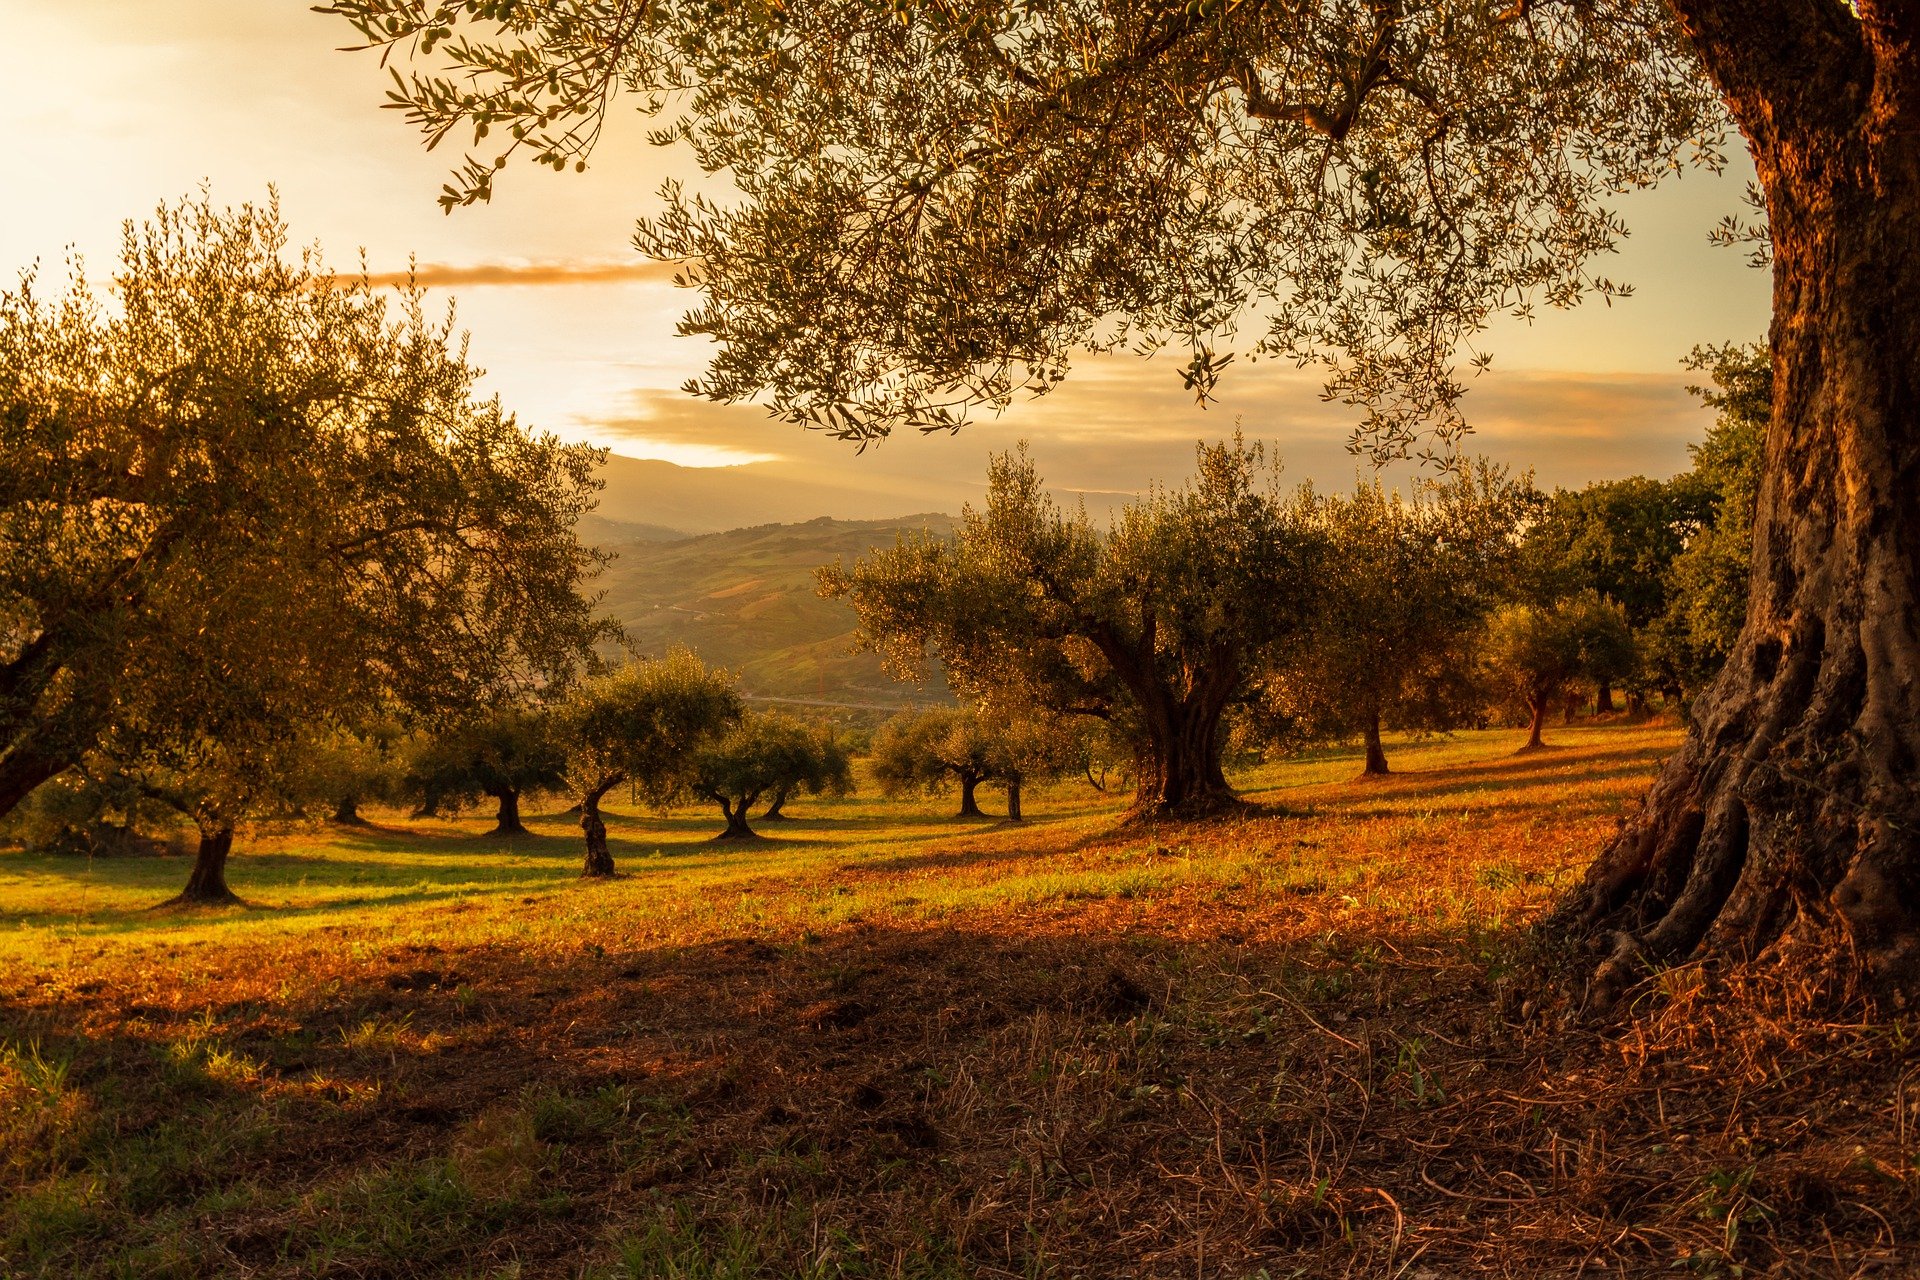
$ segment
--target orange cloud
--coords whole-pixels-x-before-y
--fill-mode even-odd
[[[422,287],[461,286],[530,286],[534,287],[600,284],[629,281],[667,283],[688,270],[686,264],[642,260],[611,262],[483,263],[464,265],[433,263],[419,264],[410,270],[367,274],[366,279],[373,287],[404,286],[411,282]],[[358,280],[359,275],[340,273],[339,278]]]

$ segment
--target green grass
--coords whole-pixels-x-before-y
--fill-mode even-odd
[[[1250,874],[1283,887],[1313,882],[1377,892],[1382,871],[1348,855],[1316,824],[1282,858],[1263,848],[1253,857],[1232,839],[1209,838],[1197,862],[1190,842],[1167,847],[1154,836],[1112,833],[1126,797],[1065,782],[1031,791],[1024,825],[949,818],[950,797],[804,799],[791,806],[795,821],[763,825],[757,844],[712,843],[720,824],[703,809],[660,813],[611,805],[607,824],[620,879],[604,885],[579,882],[579,829],[564,812],[530,816],[530,837],[492,838],[484,813],[453,821],[414,821],[376,813],[371,828],[300,827],[254,832],[238,841],[228,877],[248,908],[230,912],[154,912],[185,880],[185,860],[173,858],[86,859],[0,853],[0,961],[23,971],[70,970],[126,948],[195,947],[377,929],[382,943],[444,943],[474,936],[537,946],[608,928],[642,939],[833,927],[877,913],[929,921],[948,913],[1092,897],[1138,897],[1184,885],[1237,882]],[[1476,824],[1494,820],[1538,834],[1565,829],[1572,859],[1588,850],[1569,823],[1616,812],[1673,737],[1671,730],[1581,726],[1559,731],[1560,752],[1510,758],[1511,732],[1481,732],[1396,745],[1396,776],[1350,795],[1357,758],[1353,751],[1323,750],[1278,764],[1237,771],[1233,781],[1255,805],[1308,814],[1339,792],[1339,824],[1365,824],[1365,839],[1414,848],[1468,837]],[[1625,779],[1630,785],[1597,794],[1594,784]],[[1596,743],[1607,744],[1604,763],[1589,758]]]

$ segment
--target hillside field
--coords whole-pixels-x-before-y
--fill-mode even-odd
[[[606,522],[607,544],[618,556],[594,586],[606,593],[602,609],[620,621],[637,651],[657,656],[676,644],[692,648],[709,662],[734,672],[748,697],[841,707],[870,721],[876,712],[949,699],[944,682],[935,673],[923,687],[890,679],[874,654],[853,652],[857,620],[849,603],[819,597],[814,572],[818,566],[858,557],[923,529],[942,534],[952,527],[951,517],[930,514],[892,521],[814,520],[803,523],[769,524],[673,540],[618,537],[624,527]]]
[[[1357,783],[1355,752],[1326,751],[1236,776],[1252,807],[1218,824],[1141,829],[1117,822],[1124,798],[1064,784],[1031,794],[1026,825],[951,820],[951,799],[804,801],[759,844],[712,844],[717,814],[615,810],[615,882],[579,881],[580,835],[563,815],[535,819],[530,839],[492,839],[483,818],[285,830],[242,837],[230,873],[242,910],[153,911],[186,877],[178,857],[91,861],[0,851],[0,1275],[13,1276],[896,1278],[1020,1277],[1897,1276],[1920,1270],[1913,1016],[1834,1017],[1810,981],[1670,969],[1646,984],[1623,1021],[1596,1027],[1571,1016],[1579,988],[1543,983],[1529,925],[1600,845],[1679,737],[1671,726],[1585,725],[1551,730],[1555,750],[1516,758],[1511,731],[1392,746],[1394,777]]]

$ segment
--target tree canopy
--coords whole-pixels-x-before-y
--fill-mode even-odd
[[[1690,448],[1694,463],[1691,480],[1707,495],[1711,507],[1706,521],[1668,567],[1665,614],[1654,622],[1654,648],[1675,689],[1695,697],[1720,672],[1738,640],[1748,609],[1754,523],[1760,488],[1765,437],[1772,410],[1772,363],[1764,345],[1728,345],[1696,350],[1693,364],[1708,373],[1711,385],[1693,390],[1718,413],[1703,442]]]
[[[960,790],[959,817],[982,817],[976,794],[980,784],[999,776],[998,745],[992,732],[972,708],[936,707],[897,715],[882,725],[873,742],[870,756],[873,776],[886,795],[933,794],[956,784]]]
[[[584,875],[591,877],[611,876],[615,871],[599,806],[607,792],[628,781],[655,803],[666,803],[682,786],[688,756],[740,720],[745,710],[728,672],[710,669],[689,650],[675,649],[662,658],[631,662],[615,671],[580,683],[563,709],[558,730],[567,751],[566,777],[580,801],[586,844]]]
[[[644,252],[680,262],[706,297],[682,327],[717,341],[713,364],[692,389],[725,401],[761,397],[777,413],[864,441],[898,426],[953,427],[969,406],[1055,385],[1076,351],[1182,347],[1187,381],[1199,394],[1241,353],[1324,366],[1328,394],[1365,410],[1359,441],[1380,456],[1444,450],[1463,428],[1456,361],[1481,362],[1472,340],[1490,316],[1620,291],[1589,266],[1622,232],[1609,198],[1701,157],[1714,164],[1724,122],[1736,124],[1754,161],[1760,225],[1727,224],[1722,239],[1755,243],[1774,271],[1773,401],[1755,517],[1750,601],[1738,641],[1651,794],[1558,918],[1562,932],[1597,947],[1602,1005],[1647,968],[1696,953],[1756,954],[1808,932],[1902,986],[1920,990],[1920,844],[1893,834],[1920,829],[1920,632],[1920,506],[1910,500],[1920,460],[1920,276],[1920,70],[1912,5],[1902,0],[1555,0],[1413,6],[1381,0],[1296,5],[1223,1],[830,0],[804,6],[643,4],[606,0],[336,0],[328,6],[400,64],[392,100],[433,136],[504,134],[449,186],[449,205],[483,198],[514,151],[560,168],[583,162],[623,89],[654,117],[658,142],[685,145],[716,180],[710,192],[673,189],[636,235]]]
[[[1282,742],[1363,738],[1368,774],[1389,771],[1381,737],[1382,726],[1415,731],[1452,729],[1474,719],[1482,706],[1475,649],[1484,621],[1510,584],[1517,531],[1539,500],[1529,480],[1515,481],[1498,468],[1484,464],[1403,495],[1389,491],[1377,480],[1359,483],[1351,494],[1301,492],[1301,515],[1324,535],[1324,555],[1313,583],[1311,617],[1300,643],[1286,647],[1259,676],[1260,697],[1247,719],[1255,737]]]
[[[579,546],[573,525],[593,505],[600,451],[529,432],[493,402],[473,398],[474,371],[448,322],[429,322],[417,290],[394,307],[365,281],[333,275],[314,250],[291,258],[275,206],[220,210],[204,197],[162,207],[148,223],[128,226],[108,306],[78,273],[64,296],[46,300],[31,273],[0,297],[0,812],[90,750],[110,749],[128,760],[242,733],[262,736],[381,705],[435,716],[494,693],[566,680],[611,625],[596,620],[583,586],[605,556]]]
[[[525,835],[520,812],[521,798],[528,793],[564,789],[566,754],[557,733],[553,708],[541,704],[507,704],[485,708],[438,731],[416,754],[408,782],[424,803],[465,805],[484,795],[497,801],[495,835]]]
[[[685,146],[728,196],[667,186],[662,211],[641,221],[636,243],[653,257],[682,262],[707,299],[682,325],[720,345],[698,392],[727,402],[762,397],[780,415],[866,440],[898,426],[953,427],[970,406],[1052,388],[1076,351],[1179,348],[1188,385],[1203,393],[1239,352],[1325,365],[1330,394],[1367,410],[1372,447],[1396,455],[1462,429],[1453,351],[1494,313],[1625,291],[1587,267],[1623,234],[1608,199],[1700,157],[1714,163],[1724,118],[1666,7],[1646,0],[1531,5],[1247,4],[1120,0],[1054,6],[1015,0],[837,0],[800,6],[334,0],[329,5],[396,66],[391,99],[436,142],[465,135],[475,150],[442,195],[447,207],[489,198],[498,172],[517,153],[559,170],[584,165],[621,93],[652,118],[657,143]]]
[[[690,755],[681,778],[687,794],[714,803],[721,811],[727,827],[716,839],[752,839],[757,837],[748,821],[749,810],[763,797],[776,796],[783,800],[797,794],[847,795],[853,785],[849,758],[833,738],[792,717],[774,712],[745,715],[724,737],[708,742]]]
[[[1622,609],[1590,590],[1547,606],[1520,604],[1503,607],[1489,621],[1483,654],[1494,693],[1520,708],[1527,718],[1529,735],[1522,751],[1543,748],[1542,732],[1548,712],[1556,702],[1569,697],[1574,681],[1584,678],[1598,683],[1619,680],[1633,661],[1632,638]]]

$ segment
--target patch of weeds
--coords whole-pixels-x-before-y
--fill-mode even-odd
[[[750,1229],[736,1222],[704,1227],[689,1211],[678,1209],[660,1215],[618,1246],[619,1270],[615,1273],[623,1280],[751,1280],[772,1274],[761,1265],[768,1241],[766,1228]]]
[[[93,1129],[94,1111],[85,1093],[71,1084],[72,1057],[44,1051],[37,1040],[20,1045],[0,1044],[0,1147],[5,1149],[0,1165],[25,1176],[61,1168],[75,1159]]]
[[[396,1018],[367,1017],[354,1024],[342,1027],[339,1034],[342,1046],[350,1050],[396,1052],[402,1045],[411,1025],[411,1014],[403,1014]]]
[[[539,1142],[567,1144],[608,1141],[632,1120],[635,1103],[632,1093],[624,1086],[610,1085],[582,1097],[549,1091],[535,1095],[526,1100],[534,1135]]]
[[[496,1109],[483,1114],[463,1127],[454,1140],[449,1166],[461,1184],[475,1194],[494,1199],[515,1198],[529,1192],[542,1165],[546,1146],[537,1131],[535,1116],[525,1109]]]
[[[397,1265],[406,1275],[439,1271],[438,1264],[471,1257],[480,1241],[510,1227],[523,1214],[515,1203],[478,1194],[457,1160],[419,1162],[372,1169],[303,1199],[301,1220],[286,1242],[287,1258],[306,1271],[351,1274],[368,1272],[391,1273]],[[514,1177],[513,1157],[505,1157],[492,1167]],[[494,1134],[494,1144],[511,1151],[513,1138]]]
[[[51,1177],[12,1196],[0,1218],[0,1264],[19,1254],[43,1265],[67,1253],[75,1246],[98,1240],[111,1232],[113,1214],[105,1184],[98,1177],[84,1174]]]

